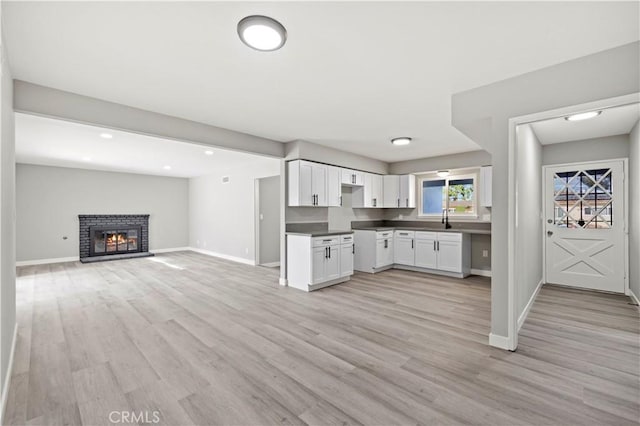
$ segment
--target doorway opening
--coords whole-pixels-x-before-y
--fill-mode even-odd
[[[255,179],[255,218],[256,246],[255,250],[256,256],[256,264],[261,266],[270,267],[280,267],[280,209],[281,175],[273,176]]]

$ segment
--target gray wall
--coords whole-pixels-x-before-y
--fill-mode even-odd
[[[150,214],[150,250],[168,248],[186,247],[188,243],[188,179],[67,168],[19,164],[17,168],[17,261],[71,257],[79,256],[78,238],[79,230],[78,214]],[[69,237],[64,241],[63,236]]]
[[[543,242],[542,233],[542,147],[530,125],[525,124],[518,127],[516,131],[517,136],[516,143],[516,216],[516,253],[515,266],[517,271],[516,290],[518,305],[518,318],[522,313],[542,279],[543,271],[542,246]]]
[[[389,164],[389,174],[399,174],[418,173],[448,169],[456,169],[491,165],[491,156],[489,152],[482,150],[474,151],[448,155],[398,162]]]
[[[613,136],[561,143],[556,144],[544,145],[542,151],[542,164],[546,165],[578,162],[595,161],[609,159],[628,158],[629,154],[629,135],[618,135]]]
[[[492,310],[491,331],[493,335],[506,337],[508,333],[508,265],[506,261],[510,249],[508,227],[509,220],[508,195],[515,190],[514,183],[509,181],[508,160],[509,127],[508,122],[510,118],[640,92],[640,41],[604,51],[478,88],[455,94],[452,98],[452,124],[486,150],[491,153],[493,170],[492,245]]]
[[[640,260],[640,157],[640,121],[635,124],[630,136],[629,174],[630,218],[629,224],[630,268],[630,288],[636,297],[640,298]]]
[[[385,162],[344,151],[300,140],[285,143],[285,160],[303,159],[348,168],[381,174],[387,174],[389,170],[389,165]]]
[[[255,262],[255,179],[280,174],[280,160],[263,158],[236,168],[216,171],[210,175],[189,179],[189,246],[218,254],[245,260],[249,262]],[[222,176],[229,176],[229,183],[222,182]]]
[[[258,187],[258,216],[259,226],[259,254],[257,257],[260,264],[272,263],[280,261],[280,175],[257,179],[256,183]]]
[[[15,203],[15,142],[13,100],[13,83],[2,40],[0,44],[1,65],[0,102],[1,115],[0,130],[0,176],[1,180],[0,195],[0,336],[0,389],[3,396],[6,390],[4,388],[5,380],[8,374],[8,365],[11,354],[12,343],[16,320],[16,288],[15,265],[16,256],[15,243],[16,234],[15,229],[16,216]]]
[[[364,220],[380,220],[384,218],[384,210],[375,208],[368,209],[364,208],[352,208],[352,187],[342,186],[342,197],[343,205],[340,207],[328,207],[328,225],[329,229],[342,230],[351,230],[351,221]]]

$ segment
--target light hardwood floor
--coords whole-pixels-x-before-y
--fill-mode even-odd
[[[478,277],[460,280],[396,270],[373,275],[356,274],[350,282],[309,294],[277,285],[278,270],[242,265],[190,252],[179,252],[148,258],[88,264],[70,263],[19,268],[17,286],[19,331],[5,424],[108,424],[111,411],[147,412],[147,420],[154,420],[152,413],[158,410],[161,425],[365,424],[369,425],[462,424],[638,425],[639,407],[639,314],[626,297],[544,286],[521,332],[519,349],[513,353],[489,347],[490,280]]]

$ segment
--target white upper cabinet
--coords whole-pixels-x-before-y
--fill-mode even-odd
[[[364,172],[357,171],[348,169],[342,169],[342,173],[341,178],[342,185],[353,186],[364,186]]]
[[[485,166],[480,168],[480,185],[479,202],[480,206],[487,207],[492,207],[492,166]]]
[[[322,164],[315,163],[302,160],[288,162],[288,194],[289,206],[327,206],[327,166]]]
[[[338,207],[342,205],[342,194],[341,175],[342,169],[338,167],[332,166],[327,166],[327,205],[330,207]]]
[[[416,208],[416,179],[414,175],[385,175],[383,178],[383,190],[384,200],[383,207],[394,208]]]
[[[364,185],[361,187],[354,187],[352,194],[352,207],[359,208],[369,208],[382,207],[383,201],[383,176],[369,173],[364,173]]]
[[[384,198],[383,207],[392,208],[400,206],[400,176],[396,175],[384,175],[383,178],[383,194]]]

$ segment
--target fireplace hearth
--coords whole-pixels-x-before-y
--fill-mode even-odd
[[[80,259],[83,263],[127,258],[153,256],[153,254],[148,252],[149,215],[79,215],[80,229],[80,245],[79,249]]]

